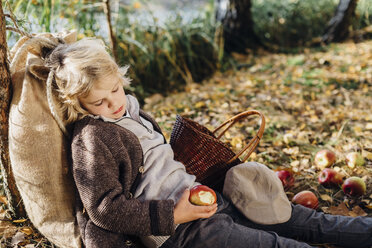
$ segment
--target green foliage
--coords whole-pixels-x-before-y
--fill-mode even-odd
[[[276,45],[283,48],[291,48],[299,46],[305,46],[307,42],[314,38],[322,35],[327,24],[333,16],[339,2],[339,0],[324,0],[320,1],[314,0],[283,0],[279,1],[275,0],[252,0],[252,13],[254,24],[254,29],[256,33],[260,38],[262,42],[271,46]],[[372,24],[372,2],[369,0],[359,0],[353,25],[354,29],[358,29]]]
[[[20,0],[13,1],[9,1],[11,7],[17,18],[25,18],[20,20],[23,24],[29,24],[23,26],[26,30],[34,32],[54,32],[56,27],[52,25],[55,24],[57,19],[58,19],[61,24],[60,20],[63,15],[63,10],[68,9],[75,6],[69,1],[53,0],[34,0],[30,1]]]
[[[188,82],[194,81],[199,82],[212,74],[218,68],[218,47],[213,40],[216,27],[214,20],[210,12],[204,15],[193,19],[188,23],[185,24],[181,16],[177,15],[163,24],[162,24],[153,16],[150,24],[141,24],[139,20],[130,21],[128,13],[120,13],[118,22],[123,25],[116,26],[116,33],[120,42],[119,59],[122,64],[127,64],[131,65],[131,76],[136,93],[144,96],[155,92],[168,93],[174,90],[179,89]]]
[[[372,1],[368,0],[359,0],[357,5],[356,12],[356,17],[353,23],[353,26],[354,30],[360,29],[367,26],[372,25]]]
[[[187,18],[176,11],[170,11],[176,14],[164,22],[156,18],[152,12],[144,9],[151,1],[144,0],[130,4],[125,4],[120,1],[111,1],[112,23],[117,39],[119,47],[118,56],[120,65],[131,65],[130,76],[133,80],[132,89],[137,96],[142,99],[151,94],[157,92],[164,94],[180,89],[187,83],[192,81],[199,82],[213,74],[215,70],[224,70],[235,66],[239,68],[240,64],[225,54],[222,48],[223,42],[219,23],[215,20],[214,9],[214,0],[210,0],[206,8],[200,11],[200,15]],[[310,40],[322,34],[327,23],[333,16],[339,0],[324,0],[320,1],[312,0],[252,0],[252,13],[255,32],[264,44],[275,46],[293,51],[300,49]],[[17,23],[24,30],[31,33],[44,32],[56,32],[66,29],[76,29],[80,34],[78,38],[95,36],[103,39],[109,44],[106,18],[104,14],[103,1],[95,0],[75,0],[71,1],[53,0],[2,0],[3,3],[9,2],[11,8],[18,19]],[[372,24],[372,2],[368,0],[359,0],[353,26],[355,30]],[[20,37],[16,34],[8,32],[8,43],[10,47]],[[288,63],[300,64],[305,62],[300,57]],[[7,25],[11,25],[8,19]]]
[[[30,0],[32,1],[18,0],[15,1],[9,0],[10,6],[12,10],[17,18],[18,23],[21,23],[24,30],[31,33],[48,32],[57,32],[65,30],[77,29],[80,34],[84,34],[86,36],[102,36],[102,32],[99,31],[106,28],[103,12],[103,6],[102,1],[96,0],[77,0],[71,1],[53,0]]]
[[[253,20],[255,24],[254,28],[256,33],[265,44],[275,44],[281,47],[292,47],[304,45],[309,40],[322,34],[327,23],[332,17],[337,6],[338,0],[324,0],[320,1],[312,0],[303,1],[299,0],[284,0],[280,1],[274,0],[253,0],[252,12]]]
[[[132,89],[139,98],[143,99],[150,94],[157,92],[165,94],[181,88],[188,82],[194,81],[199,82],[213,74],[218,67],[223,58],[222,44],[216,43],[215,35],[219,27],[214,17],[213,1],[210,1],[208,9],[201,12],[199,16],[194,17],[187,21],[179,14],[170,18],[164,23],[159,22],[150,11],[142,10],[140,2],[136,8],[132,5],[120,4],[112,8],[112,22],[119,47],[118,56],[120,65],[130,65],[130,76],[133,80]],[[78,29],[80,39],[85,36],[93,36],[102,38],[108,43],[107,23],[103,11],[102,1],[65,1],[37,0],[29,1],[19,0],[11,3],[16,16],[28,16],[38,25],[24,28],[33,32],[56,32],[65,29]],[[148,21],[144,19],[148,16],[153,17]]]

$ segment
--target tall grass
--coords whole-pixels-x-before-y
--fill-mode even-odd
[[[150,10],[142,11],[141,16],[151,17],[149,22],[142,18],[135,18],[140,13],[133,6],[121,4],[117,1],[113,1],[113,25],[119,46],[118,56],[120,65],[131,65],[130,74],[132,81],[132,90],[142,100],[147,96],[156,92],[165,94],[181,88],[189,82],[199,82],[211,75],[219,68],[223,55],[222,46],[218,35],[219,27],[214,17],[214,1],[211,0],[204,11],[187,22],[179,13],[161,23]],[[50,0],[37,0],[29,1],[19,0],[11,3],[17,16],[30,16],[37,25],[32,27],[25,25],[26,30],[34,32],[56,32],[65,27],[69,29],[77,29],[80,34],[80,38],[84,36],[98,36],[108,41],[107,28],[100,1],[65,1],[55,0],[52,5]]]
[[[372,25],[372,1],[370,0],[359,0],[358,3],[356,10],[356,17],[353,24],[353,27],[355,30],[363,28],[367,26]]]
[[[164,23],[159,23],[156,17],[148,13],[152,17],[149,22],[145,24],[141,24],[139,20],[129,20],[129,15],[126,13],[119,14],[119,22],[124,25],[116,26],[116,31],[119,41],[119,59],[121,63],[131,65],[132,68],[131,73],[134,88],[137,93],[143,96],[157,92],[166,93],[179,89],[189,82],[199,82],[211,75],[219,66],[219,51],[221,48],[215,40],[215,34],[218,30],[212,10],[194,18],[189,22],[185,24],[183,18],[179,15],[170,18]]]

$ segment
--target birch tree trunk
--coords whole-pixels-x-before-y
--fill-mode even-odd
[[[2,1],[0,1],[0,155],[1,153],[0,162],[0,167],[3,180],[3,184],[8,202],[8,209],[17,217],[25,216],[23,204],[21,204],[21,198],[16,186],[10,163],[8,141],[8,124],[9,110],[12,92],[11,87],[11,79],[7,57],[6,27],[4,14],[3,10]]]
[[[338,42],[344,40],[348,37],[349,33],[349,28],[351,24],[352,18],[354,15],[358,0],[340,0],[334,16],[329,22],[327,26],[324,34],[322,38],[322,41],[327,44],[334,41]]]

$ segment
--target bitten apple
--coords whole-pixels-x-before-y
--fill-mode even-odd
[[[192,204],[202,206],[206,206],[214,204],[217,200],[217,198],[216,194],[213,189],[209,188],[208,186],[202,185],[199,185],[195,186],[190,189],[190,193],[189,200]]]
[[[336,160],[336,156],[334,152],[326,149],[325,149],[317,152],[314,158],[314,162],[316,166],[320,169],[325,169],[323,168],[329,167],[334,164]]]
[[[292,198],[292,202],[295,204],[299,204],[309,208],[317,209],[319,201],[315,194],[313,192],[306,190],[305,190],[298,193]]]
[[[362,196],[366,191],[366,185],[362,178],[354,176],[353,177],[347,178],[344,182],[342,186],[343,191],[346,195],[353,196]]]
[[[318,182],[322,185],[327,187],[332,186],[336,186],[342,184],[343,180],[343,176],[335,170],[331,168],[324,168],[320,173],[318,177]]]
[[[360,153],[356,152],[351,152],[346,155],[346,163],[348,167],[352,169],[356,167],[357,166],[363,166],[365,162],[364,158],[363,157]]]
[[[279,170],[275,172],[278,177],[281,181],[285,190],[286,190],[290,188],[294,185],[295,179],[292,172],[288,170]]]

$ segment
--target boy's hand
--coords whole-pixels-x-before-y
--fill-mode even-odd
[[[208,218],[212,216],[217,210],[217,203],[214,204],[209,206],[197,206],[190,203],[188,199],[189,199],[190,191],[189,189],[186,189],[183,194],[182,196],[175,206],[174,213],[174,220],[175,224],[180,224],[192,221],[197,219],[204,218]]]

